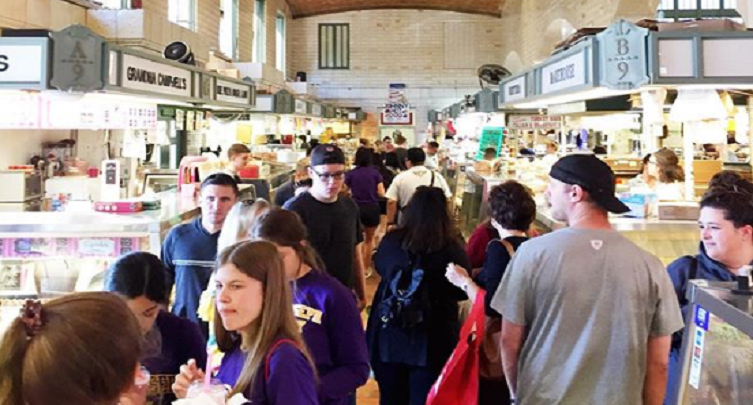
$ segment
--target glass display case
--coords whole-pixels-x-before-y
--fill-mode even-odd
[[[677,380],[672,382],[668,404],[676,405],[753,405],[753,295],[735,293],[736,283],[722,283],[693,280],[686,296],[691,303],[691,309],[687,316],[681,355],[682,372]]]
[[[74,292],[103,290],[105,273],[110,263],[121,255],[135,251],[149,251],[159,256],[161,244],[168,231],[176,224],[190,220],[199,215],[200,211],[196,201],[181,199],[176,191],[157,194],[161,202],[160,209],[129,214],[102,213],[93,211],[71,212],[0,213],[0,335],[18,314],[25,299],[47,300]]]

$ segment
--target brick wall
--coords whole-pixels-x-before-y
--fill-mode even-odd
[[[86,8],[58,0],[0,0],[0,28],[12,28],[16,29],[23,28],[42,28],[58,30],[63,28],[71,24],[85,24],[86,18]]]
[[[408,101],[416,107],[417,134],[426,128],[427,110],[444,107],[458,101],[466,94],[474,94],[480,90],[475,68],[485,63],[501,63],[503,59],[502,49],[504,40],[500,18],[441,11],[397,10],[372,10],[327,15],[293,20],[289,27],[289,51],[291,55],[293,71],[307,71],[309,82],[316,86],[319,97],[337,102],[343,105],[362,107],[371,114],[387,101],[389,83],[403,83],[407,85]],[[320,23],[350,23],[350,70],[318,70],[318,27]]]

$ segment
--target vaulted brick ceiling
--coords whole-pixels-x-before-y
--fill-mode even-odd
[[[442,10],[494,16],[500,16],[501,3],[506,0],[287,0],[294,18],[298,18],[349,11],[381,9],[419,9]]]

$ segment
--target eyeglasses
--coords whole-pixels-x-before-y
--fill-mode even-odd
[[[312,168],[311,170],[318,176],[321,181],[326,182],[333,180],[337,180],[338,181],[343,179],[345,175],[345,172],[341,171],[335,172],[336,173],[332,173],[324,172],[326,173],[321,173]]]

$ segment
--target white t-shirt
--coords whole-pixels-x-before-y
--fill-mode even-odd
[[[404,208],[410,200],[418,187],[423,186],[429,186],[431,183],[432,171],[424,166],[415,166],[410,169],[402,172],[396,176],[386,193],[386,197],[391,200],[398,202],[400,208]],[[434,172],[434,186],[442,189],[448,199],[453,196],[446,181],[441,174]]]

